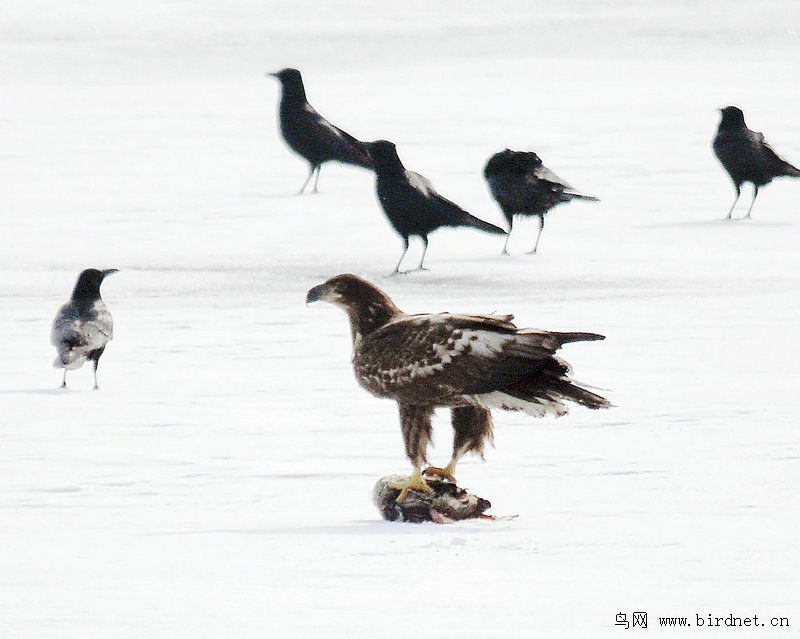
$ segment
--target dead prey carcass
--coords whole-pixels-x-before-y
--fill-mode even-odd
[[[460,520],[480,518],[494,520],[494,516],[484,514],[492,506],[489,501],[468,492],[455,483],[444,478],[433,476],[424,477],[431,491],[413,490],[409,491],[406,499],[398,504],[397,499],[401,491],[401,487],[408,479],[406,475],[397,474],[381,477],[373,488],[373,501],[385,520],[418,523],[426,522],[449,523]]]

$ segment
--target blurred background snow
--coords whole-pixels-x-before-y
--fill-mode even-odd
[[[0,18],[0,192],[4,222],[0,238],[0,332],[7,365],[0,370],[0,634],[4,637],[124,637],[399,636],[436,634],[569,637],[613,635],[615,613],[648,610],[653,617],[707,613],[798,617],[796,380],[798,376],[798,183],[777,181],[762,191],[750,222],[723,222],[734,191],[709,149],[721,106],[737,104],[784,158],[800,162],[797,12],[793,2],[469,2],[194,2],[86,3],[4,0]],[[521,326],[604,332],[608,340],[564,349],[578,379],[603,387],[618,407],[598,414],[576,409],[560,421],[496,414],[497,449],[460,465],[460,481],[517,519],[439,527],[381,523],[367,496],[379,475],[406,470],[395,407],[358,389],[349,368],[349,329],[338,309],[303,306],[307,288],[344,270],[374,279],[407,311],[514,312]],[[552,170],[603,202],[563,206],[550,214],[538,256],[525,256],[535,237],[535,221],[519,222],[508,259],[499,256],[503,240],[460,229],[433,234],[425,273],[387,279],[402,247],[377,206],[369,172],[326,164],[317,196],[295,197],[307,167],[286,149],[275,130],[278,85],[263,74],[287,65],[302,69],[310,101],[325,117],[362,139],[393,139],[407,167],[428,176],[442,193],[489,222],[502,223],[480,175],[486,158],[504,147],[536,150]],[[50,322],[83,267],[122,268],[102,289],[116,322],[116,336],[100,366],[101,391],[93,394],[89,369],[70,374],[70,391],[60,393],[48,338]],[[443,412],[430,461],[448,458],[450,430]]]

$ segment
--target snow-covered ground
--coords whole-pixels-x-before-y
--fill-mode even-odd
[[[706,630],[658,630],[658,616],[759,616],[760,629],[717,630],[717,636],[797,637],[800,452],[796,413],[800,370],[800,183],[779,180],[762,191],[751,221],[723,221],[734,191],[709,149],[721,105],[736,104],[787,160],[800,162],[797,13],[793,1],[606,2],[415,2],[390,3],[236,0],[65,3],[55,0],[4,0],[0,22],[0,203],[0,332],[6,365],[0,370],[0,637],[4,639],[339,637],[597,637],[625,635],[614,615],[649,612],[649,634],[696,637]],[[406,470],[395,405],[362,392],[350,373],[349,327],[337,308],[303,305],[308,287],[348,270],[375,280],[407,311],[514,312],[520,326],[604,332],[607,341],[564,348],[579,380],[605,388],[617,407],[597,414],[577,408],[560,421],[496,414],[496,449],[459,465],[459,482],[493,501],[492,513],[518,518],[443,526],[382,523],[368,496],[378,476]],[[463,229],[433,234],[425,273],[388,278],[402,246],[378,209],[369,172],[333,165],[323,167],[319,195],[295,197],[307,168],[281,144],[274,125],[278,85],[262,74],[285,66],[302,68],[311,104],[357,137],[393,139],[407,166],[430,177],[441,192],[485,219],[502,223],[480,175],[487,156],[505,147],[536,150],[553,170],[603,202],[563,206],[549,216],[538,257],[523,255],[535,239],[535,220],[518,224],[508,258],[499,255],[503,239]],[[89,368],[69,374],[70,390],[61,392],[48,335],[51,320],[83,267],[120,268],[102,287],[117,333],[100,365],[100,392],[92,392]],[[445,412],[437,422],[433,463],[449,457],[450,429]],[[791,628],[771,629],[770,618],[789,617]]]

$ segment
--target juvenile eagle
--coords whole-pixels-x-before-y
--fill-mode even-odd
[[[369,282],[352,274],[340,274],[307,291],[307,303],[324,300],[342,307],[349,316],[353,341],[353,364],[356,379],[366,390],[379,397],[394,399],[398,405],[405,450],[415,469],[398,498],[401,502],[411,490],[428,490],[422,471],[431,434],[431,417],[436,407],[450,407],[455,434],[452,457],[444,469],[427,469],[453,479],[456,465],[463,455],[471,451],[482,455],[485,441],[492,438],[491,408],[522,411],[537,417],[546,415],[561,416],[567,413],[566,399],[595,410],[611,406],[606,399],[579,386],[568,378],[569,364],[553,355],[564,343],[605,339],[601,334],[575,332],[565,333],[519,328],[512,323],[513,316],[496,316],[440,314],[408,314],[401,311],[385,293]]]
[[[100,296],[100,286],[106,276],[117,271],[117,269],[98,270],[94,269],[86,269],[80,274],[69,301],[60,308],[53,322],[51,333],[51,343],[56,347],[58,354],[53,364],[57,368],[64,368],[62,388],[66,387],[66,371],[80,368],[87,359],[94,362],[94,388],[98,389],[96,368],[108,342],[113,338],[113,322],[111,314]]]

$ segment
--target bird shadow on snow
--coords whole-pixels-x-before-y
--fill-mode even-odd
[[[294,192],[278,193],[254,192],[242,194],[244,197],[252,199],[287,199],[296,197],[300,197],[300,194],[295,191]],[[306,196],[313,196],[320,195],[320,193],[311,193]]]
[[[237,535],[286,536],[306,535],[317,536],[341,535],[346,536],[367,536],[386,535],[395,537],[399,534],[412,534],[420,530],[442,530],[443,534],[447,532],[453,532],[453,525],[442,525],[430,522],[414,524],[410,524],[403,522],[391,522],[378,519],[374,520],[355,520],[347,524],[333,525],[284,526],[252,528],[210,529],[179,531],[145,533],[141,536],[175,536],[228,534]],[[497,523],[491,520],[475,519],[468,522],[458,522],[458,529],[463,532],[479,532],[483,529],[496,529]]]
[[[684,228],[688,229],[695,228],[717,228],[723,226],[733,226],[740,222],[748,224],[748,226],[759,228],[770,228],[791,226],[789,222],[775,221],[765,221],[748,218],[741,217],[737,218],[720,218],[683,222],[662,223],[642,225],[637,228],[643,229],[657,229],[670,228],[677,229]]]
[[[0,390],[0,395],[14,395],[18,394],[41,395],[59,395],[78,392],[84,392],[80,389],[65,389],[58,387],[54,388],[18,389],[10,389]]]

